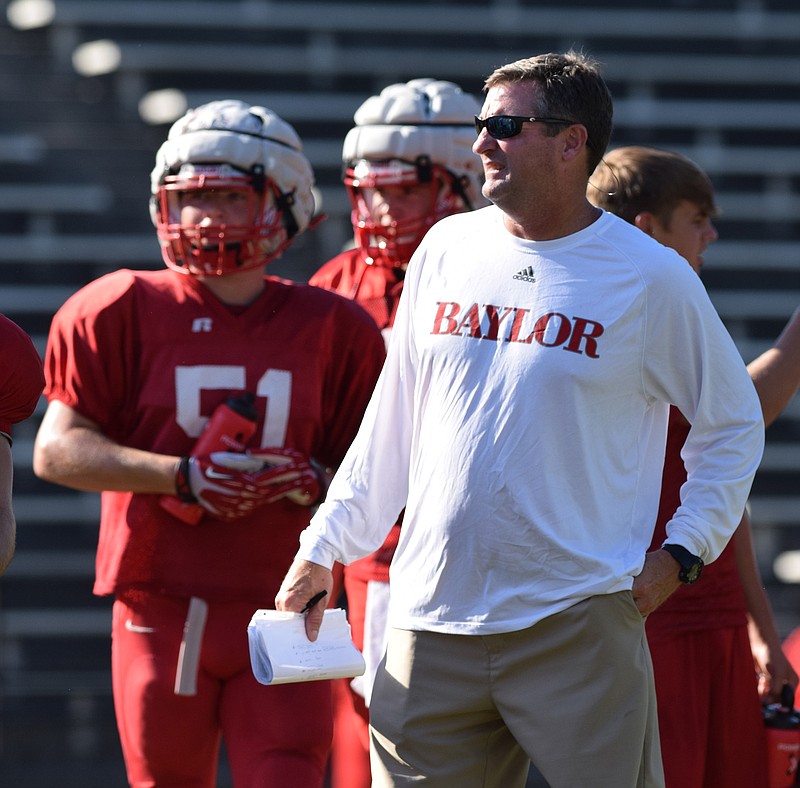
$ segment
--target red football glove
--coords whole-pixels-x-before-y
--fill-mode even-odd
[[[285,497],[302,506],[313,506],[321,501],[324,486],[322,474],[311,460],[296,450],[285,448],[269,448],[261,450],[247,452],[248,456],[261,462],[273,472],[270,482],[273,490],[273,501]]]
[[[254,453],[214,452],[207,456],[191,457],[182,464],[192,498],[216,518],[223,520],[234,520],[249,514],[258,508],[286,497],[301,505],[310,506],[319,501],[321,490],[320,477],[307,459],[300,453],[290,449],[277,449]]]

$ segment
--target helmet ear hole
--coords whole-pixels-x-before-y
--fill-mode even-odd
[[[300,230],[295,219],[292,208],[295,202],[294,198],[292,194],[286,194],[280,193],[275,198],[277,207],[281,212],[283,224],[290,239],[297,235]]]
[[[420,183],[426,183],[431,181],[433,177],[433,172],[431,158],[427,155],[421,155],[416,158],[417,176]]]

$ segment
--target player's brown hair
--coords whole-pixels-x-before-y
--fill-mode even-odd
[[[642,212],[652,213],[668,228],[673,211],[681,201],[690,201],[712,216],[718,215],[713,187],[708,177],[698,165],[679,153],[641,146],[628,146],[611,150],[597,166],[589,181],[587,196],[591,202],[631,223]]]

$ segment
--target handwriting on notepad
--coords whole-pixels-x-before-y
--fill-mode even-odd
[[[305,632],[305,621],[302,615],[271,610],[260,610],[255,613],[248,627],[248,637],[254,674],[261,683],[270,684],[357,676],[363,674],[365,668],[363,657],[353,644],[344,609],[326,609],[317,641],[309,641]]]

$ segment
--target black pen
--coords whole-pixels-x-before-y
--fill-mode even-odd
[[[327,590],[323,590],[316,594],[310,599],[308,601],[300,612],[302,614],[307,612],[315,605],[323,599],[327,594]]]

